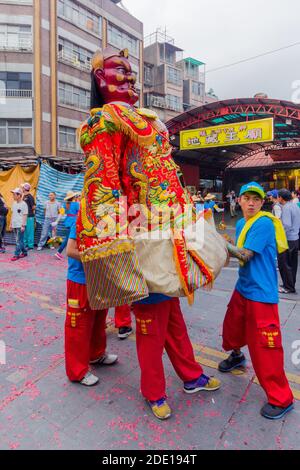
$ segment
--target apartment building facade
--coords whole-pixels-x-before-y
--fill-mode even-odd
[[[137,76],[137,87],[140,93],[140,104],[143,105],[143,24],[118,5],[119,0],[0,0],[0,154],[9,151],[12,159],[15,150],[16,156],[22,153],[50,156],[57,156],[62,159],[81,159],[81,153],[76,137],[76,130],[88,114],[90,97],[90,72],[92,56],[97,49],[110,46],[118,50],[125,47],[129,49],[133,69]]]
[[[166,122],[185,111],[213,101],[218,101],[217,97],[206,92],[206,82],[205,63],[190,57],[183,59],[184,50],[175,45],[175,40],[169,36],[164,32],[158,30],[145,39],[144,60],[144,101],[146,105],[156,111],[162,121]]]

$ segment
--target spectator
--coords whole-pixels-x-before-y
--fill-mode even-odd
[[[295,289],[298,265],[298,251],[299,241],[300,219],[300,210],[298,206],[292,202],[292,196],[291,192],[285,189],[283,189],[278,192],[278,198],[282,208],[282,214],[281,218],[286,234],[289,246],[289,250],[279,255],[278,260],[279,268],[283,283],[278,292],[285,294],[292,293],[296,293]]]
[[[5,231],[6,227],[6,218],[8,213],[8,209],[6,205],[3,197],[1,193],[0,194],[0,253],[5,253],[4,240]]]
[[[273,190],[269,192],[268,191],[267,195],[270,199],[273,205],[272,208],[272,213],[276,218],[281,219],[282,213],[282,208],[279,202],[278,197],[278,190]]]
[[[31,186],[29,183],[25,183],[21,186],[23,191],[23,199],[26,203],[28,207],[28,214],[26,228],[24,234],[24,245],[27,250],[32,250],[34,247],[34,241],[35,219],[35,212],[36,204],[33,196],[30,194]]]
[[[80,205],[76,200],[78,197],[78,193],[72,191],[68,191],[65,200],[64,208],[66,217],[64,221],[64,224],[67,229],[67,233],[63,242],[55,255],[56,259],[62,260],[64,259],[62,255],[63,251],[67,245],[70,233],[70,231],[76,220],[77,215],[79,211]]]
[[[14,256],[10,261],[16,261],[27,256],[27,252],[24,243],[24,234],[26,227],[28,211],[28,207],[26,203],[22,199],[23,193],[20,187],[12,190],[14,201],[12,207],[12,215],[11,219],[10,228],[14,231],[16,239],[16,247]]]
[[[235,191],[231,191],[231,198],[230,209],[231,217],[237,217],[236,210],[236,204],[237,200]]]
[[[42,232],[38,246],[37,251],[41,251],[48,239],[50,230],[52,231],[51,236],[54,237],[56,236],[56,228],[51,225],[56,221],[59,215],[59,212],[61,208],[61,204],[56,199],[56,192],[52,192],[48,194],[49,200],[45,204],[44,209],[44,213],[45,217]],[[52,246],[51,249],[55,249]]]
[[[229,191],[226,197],[226,200],[227,198],[229,204],[230,212],[232,218],[237,216],[236,211],[236,196],[235,191]]]
[[[293,201],[292,202],[298,205],[298,208],[300,203],[297,191],[292,191],[292,197]]]
[[[292,191],[293,203],[297,204],[300,209],[300,195],[299,191],[294,190],[296,191]],[[299,233],[299,243],[298,250],[300,250],[300,230]]]
[[[209,193],[205,198],[204,209],[206,210],[210,209],[214,212],[215,210],[217,213],[224,212],[224,207],[222,210],[216,203],[216,196],[212,194]]]

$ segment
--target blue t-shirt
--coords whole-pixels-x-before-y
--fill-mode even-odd
[[[278,282],[276,266],[277,249],[275,235],[275,229],[272,221],[266,217],[262,217],[253,224],[246,237],[244,248],[252,251],[255,253],[254,257],[239,270],[239,278],[235,289],[243,296],[248,299],[257,302],[272,304],[279,304],[278,286]],[[246,223],[244,218],[237,223],[236,232],[237,240]]]
[[[66,204],[63,205],[63,206],[65,210],[66,217],[64,221],[64,223],[65,227],[69,228],[73,226],[76,220],[76,217],[79,211],[80,207],[80,206],[79,202],[73,201],[72,201],[68,210],[67,211]]]
[[[79,261],[75,259],[68,257],[68,268],[67,279],[73,282],[84,285],[86,284],[86,280],[83,266],[82,262]],[[73,224],[70,231],[70,237],[68,238],[76,240],[76,223],[74,223]],[[76,222],[76,217],[74,221],[75,222]]]
[[[205,202],[204,204],[204,208],[205,210],[212,209],[210,210],[214,211],[214,208],[216,204],[214,201],[210,201],[212,202]]]

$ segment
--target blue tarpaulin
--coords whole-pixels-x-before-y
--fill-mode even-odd
[[[60,172],[45,164],[42,164],[40,170],[40,175],[37,193],[36,221],[41,224],[44,219],[44,205],[48,198],[49,192],[56,192],[56,199],[63,204],[64,200],[68,191],[81,192],[83,187],[84,174],[68,174]]]
[[[42,164],[40,170],[40,176],[37,191],[36,223],[36,240],[39,240],[44,219],[44,206],[50,192],[56,192],[56,198],[62,205],[68,191],[81,192],[83,187],[84,178],[84,174],[69,174],[58,171],[46,164]],[[62,220],[57,229],[57,234],[63,236],[66,231]]]

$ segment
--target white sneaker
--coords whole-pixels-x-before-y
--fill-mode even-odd
[[[118,360],[118,356],[114,354],[105,354],[100,358],[94,361],[91,361],[90,364],[97,365],[109,365],[107,366],[114,365]]]
[[[38,251],[42,251],[43,248],[42,247],[38,247],[37,250]]]
[[[90,372],[87,372],[87,373],[84,378],[80,381],[80,385],[81,384],[88,387],[94,386],[99,383],[99,378],[94,375]]]

